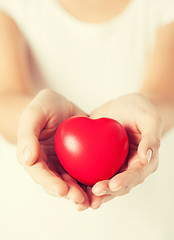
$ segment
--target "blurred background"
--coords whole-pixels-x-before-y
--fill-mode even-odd
[[[68,200],[52,197],[46,194],[41,187],[34,183],[17,161],[16,156],[16,145],[8,142],[0,135],[0,240],[7,240],[32,240],[59,240],[66,240],[70,239],[77,240],[107,240],[174,240],[174,128],[162,139],[160,150],[160,162],[158,170],[147,178],[144,183],[135,188],[127,195],[115,199],[102,205],[98,210],[89,209],[83,212],[78,212],[73,204]],[[141,84],[140,79],[144,72],[147,47],[153,47],[155,36],[153,32],[160,21],[152,21],[159,14],[151,9],[149,20],[143,17],[143,21],[137,22],[136,29],[132,26],[124,32],[118,25],[118,33],[123,35],[124,39],[115,37],[117,39],[118,49],[112,49],[112,24],[104,28],[89,24],[85,24],[76,20],[59,8],[55,10],[54,3],[48,4],[49,0],[36,1],[18,0],[0,0],[0,7],[14,18],[30,45],[31,68],[33,72],[33,80],[38,89],[48,86],[54,90],[59,91],[87,112],[113,98],[125,94],[137,91]],[[174,8],[167,8],[163,20],[167,22],[171,19],[172,13],[174,19]],[[143,14],[151,1],[143,1],[144,7],[139,14]],[[61,29],[63,37],[57,34],[53,39],[52,35],[57,28]],[[152,27],[144,31],[142,27],[145,21]],[[64,21],[64,25],[56,17],[58,13]],[[72,32],[74,33],[70,44],[68,40]],[[130,34],[133,34],[133,41],[128,41]],[[61,78],[62,79],[55,88],[55,83]],[[121,84],[114,85],[117,78]],[[137,34],[142,40],[139,45]],[[111,64],[110,59],[114,58],[115,62]],[[136,12],[130,14],[136,18]],[[42,1],[42,8],[37,7]],[[125,70],[125,63],[130,67]],[[73,80],[68,83],[70,76]],[[122,51],[122,58],[118,57]],[[58,67],[60,72],[55,72]],[[174,6],[174,0],[170,2]],[[30,7],[31,1],[34,7]],[[126,25],[129,19],[123,23]],[[90,35],[90,41],[86,40]],[[98,65],[94,68],[96,61]],[[72,61],[74,65],[70,67]],[[70,68],[65,68],[66,64]],[[9,123],[14,119],[9,119]],[[80,38],[81,42],[76,41]],[[111,84],[108,84],[108,78]],[[113,74],[116,69],[117,73]]]

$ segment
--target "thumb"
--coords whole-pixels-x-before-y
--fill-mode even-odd
[[[138,153],[140,162],[145,165],[150,163],[151,160],[154,154],[158,151],[160,144],[160,140],[158,138],[149,136],[144,136],[141,141],[138,147]]]
[[[161,120],[160,117],[146,117],[148,118],[144,118],[144,120],[138,127],[141,133],[142,137],[138,147],[138,153],[140,161],[142,164],[146,164],[149,163],[153,156],[154,155],[156,154],[160,146],[160,140],[162,132],[163,125]]]
[[[70,111],[69,109],[70,114],[68,115],[73,116],[80,116],[78,115],[83,116],[89,117],[90,116],[75,104],[70,101],[68,101],[69,107]]]
[[[17,150],[16,152],[18,161],[23,165],[30,165],[34,164],[37,160],[39,156],[40,152],[40,145],[39,140],[38,140],[41,129],[44,127],[45,123],[45,119],[44,114],[43,112],[39,106],[34,104],[32,104],[28,105],[21,115],[18,128],[17,139]]]

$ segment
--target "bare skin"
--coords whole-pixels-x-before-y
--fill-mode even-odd
[[[132,0],[121,0],[123,1],[117,0],[107,0],[109,1],[103,0],[91,0],[87,1],[83,0],[57,0],[62,6],[63,8],[76,18],[83,21],[96,23],[103,22],[107,21],[117,16],[128,6],[131,1]]]
[[[142,148],[142,154],[135,152],[137,161],[132,169],[124,169],[122,175],[116,177],[107,182],[101,182],[96,184],[108,192],[103,195],[95,193],[95,187],[87,189],[81,186],[64,171],[59,164],[54,165],[55,157],[54,148],[51,153],[47,151],[47,145],[53,145],[52,138],[59,123],[71,115],[88,115],[79,108],[59,94],[51,90],[47,89],[37,92],[31,80],[31,75],[28,64],[27,47],[19,30],[14,21],[1,11],[0,16],[0,89],[0,133],[10,142],[17,143],[17,156],[19,161],[35,182],[39,184],[50,194],[56,196],[61,196],[72,200],[76,203],[79,210],[86,209],[90,206],[95,209],[99,207],[102,203],[115,197],[116,196],[128,193],[131,187],[135,186],[142,182],[148,175],[156,170],[158,165],[158,151],[160,139],[174,124],[174,93],[174,70],[173,66],[174,58],[174,24],[170,24],[159,31],[156,42],[156,46],[154,50],[149,56],[149,66],[141,88],[138,93],[128,96],[124,96],[120,99],[115,99],[91,113],[91,117],[98,117],[105,115],[115,118],[115,112],[114,103],[120,110],[124,105],[125,98],[132,99],[142,99],[142,106],[135,105],[135,113],[140,119],[145,116],[147,120],[150,119],[152,127],[151,131],[153,138],[142,142],[147,146]],[[100,11],[97,10],[100,2],[95,0],[95,8],[89,0],[89,12],[93,7],[93,16],[82,20],[94,22],[100,22],[108,20],[122,11],[129,1],[124,1],[125,6],[120,7],[117,14],[108,10],[108,15],[102,12],[106,3],[106,1],[100,1],[104,5],[99,7]],[[54,100],[60,100],[60,113],[62,114],[57,115],[54,110]],[[31,152],[28,160],[25,164],[23,154],[26,147],[30,147]],[[139,140],[135,144],[137,149],[142,139],[143,133],[149,131],[147,126],[140,134]],[[115,182],[120,183],[123,187],[122,191],[112,188]],[[146,154],[148,149],[152,149],[152,156],[148,163]],[[120,3],[120,1],[108,1],[108,3],[113,4]],[[83,14],[82,7],[80,2],[78,7]],[[49,104],[43,105],[43,98]],[[24,128],[23,126],[27,126],[28,120],[31,124]],[[50,160],[50,153],[54,159]],[[149,115],[148,108],[152,109]],[[52,106],[51,112],[47,110]],[[13,118],[13,123],[8,120]],[[69,1],[64,1],[67,5]],[[120,182],[117,180],[121,176]],[[30,116],[29,121],[27,116]],[[50,132],[50,125],[52,131]]]

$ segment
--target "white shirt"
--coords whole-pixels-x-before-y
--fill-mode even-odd
[[[81,21],[76,19],[65,11],[59,4],[57,0],[29,0],[7,0],[0,5],[4,5],[3,9],[9,13],[16,21],[29,43],[45,82],[49,87],[57,90],[85,110],[89,112],[106,101],[126,93],[136,91],[141,83],[143,71],[146,65],[147,53],[154,43],[155,35],[158,28],[174,19],[173,0],[169,1],[145,0],[132,0],[126,9],[117,17],[105,23],[93,24]]]
[[[33,70],[33,78],[39,90],[42,86],[37,84],[42,81],[44,85],[57,91],[89,113],[95,108],[112,99],[121,95],[137,91],[142,81],[143,76],[147,61],[147,54],[153,47],[157,30],[174,20],[174,0],[132,0],[126,9],[118,16],[104,23],[93,24],[78,20],[65,11],[56,0],[0,0],[0,7],[5,11],[15,20],[30,46],[34,61],[33,69],[37,68],[38,74]],[[0,166],[0,187],[2,196],[0,200],[0,225],[2,229],[0,233],[0,238],[7,240],[16,238],[20,239],[53,239],[83,239],[120,240],[130,239],[169,240],[173,239],[174,235],[172,227],[174,191],[168,189],[173,189],[173,180],[172,167],[168,167],[164,162],[172,162],[172,145],[170,145],[173,134],[172,131],[164,142],[165,148],[161,149],[162,162],[158,171],[146,180],[142,185],[135,188],[129,195],[115,199],[96,211],[90,210],[83,213],[76,212],[73,205],[63,199],[56,199],[46,195],[40,187],[36,186],[15,160],[15,145],[9,144],[2,137],[1,142],[2,148]],[[170,211],[165,207],[170,205]]]

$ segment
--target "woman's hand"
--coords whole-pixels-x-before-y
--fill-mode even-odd
[[[101,181],[95,184],[90,190],[88,189],[91,200],[91,208],[97,208],[103,203],[101,202],[106,202],[116,197],[129,193],[132,188],[143,182],[148,175],[152,173],[157,169],[159,157],[158,156],[158,151],[160,144],[160,139],[162,134],[163,128],[163,123],[159,114],[156,109],[143,95],[139,94],[130,94],[119,98],[105,104],[101,107],[93,111],[90,116],[92,118],[107,117],[115,119],[123,125],[127,132],[129,140],[129,153],[126,161],[124,165],[120,170],[115,176],[108,180]]]
[[[84,112],[71,102],[70,102],[56,92],[49,89],[45,89],[40,91],[25,109],[21,115],[19,123],[17,141],[17,157],[19,161],[35,182],[43,187],[46,192],[54,196],[58,196],[67,198],[78,204],[81,208],[85,209],[89,207],[89,202],[88,197],[85,191],[63,168],[57,158],[54,147],[54,137],[57,129],[61,122],[67,118],[76,115],[82,115],[87,116]]]

